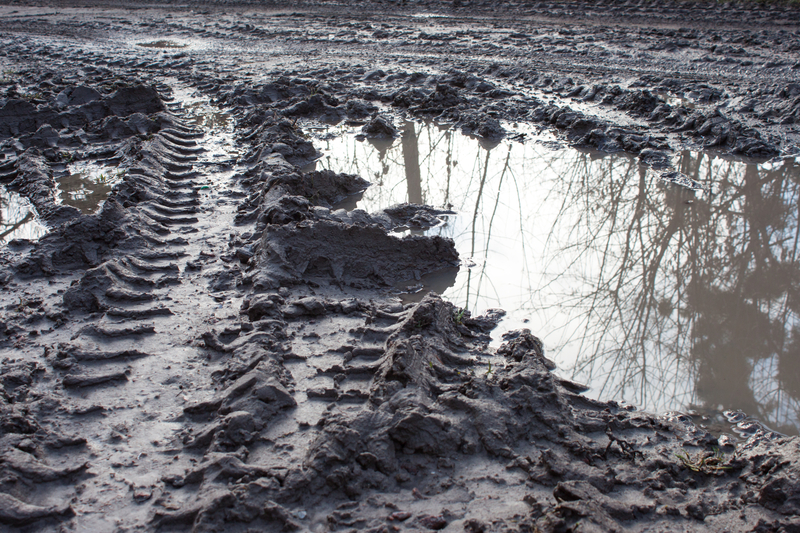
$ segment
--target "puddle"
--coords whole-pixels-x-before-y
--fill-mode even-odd
[[[122,178],[122,172],[115,167],[111,167],[90,162],[79,162],[68,164],[68,175],[57,179],[57,185],[60,192],[60,200],[62,204],[72,206],[78,209],[84,214],[92,214],[98,211],[116,183],[120,182]]]
[[[212,105],[206,96],[190,88],[182,86],[177,80],[172,80],[174,102],[181,108],[175,110],[188,125],[204,131],[206,135],[202,142],[204,150],[199,156],[198,165],[222,167],[227,169],[233,166],[240,155],[240,150],[236,146],[233,133],[234,129],[233,115],[228,111]],[[219,172],[214,176],[221,176]]]
[[[37,240],[47,232],[47,228],[39,221],[34,208],[28,200],[11,191],[7,191],[5,187],[0,186],[0,244],[4,244],[14,239],[20,239]]]
[[[182,106],[185,114],[188,119],[188,123],[199,128],[216,132],[233,132],[232,118],[231,113],[219,109],[204,101],[191,101],[188,103],[184,102]]]
[[[663,92],[655,92],[656,96],[662,101],[667,104],[673,107],[684,107],[688,109],[695,109],[696,105],[693,101],[683,95],[673,95],[669,93]]]
[[[140,43],[136,43],[137,46],[148,48],[169,49],[177,49],[186,48],[188,45],[169,40],[159,40],[157,41],[148,42]]]
[[[233,115],[228,111],[212,105],[207,96],[192,88],[184,85],[176,78],[168,78],[164,81],[172,88],[172,100],[168,105],[181,108],[172,110],[177,112],[182,120],[190,125],[204,130],[209,133],[233,133]]]
[[[664,182],[629,155],[592,153],[568,148],[554,149],[553,138],[529,135],[526,142],[504,142],[492,147],[435,124],[406,123],[394,143],[358,142],[353,131],[315,144],[325,153],[316,166],[360,175],[373,183],[355,203],[369,212],[406,201],[453,209],[460,214],[427,232],[453,238],[465,266],[437,287],[447,299],[475,314],[497,306],[509,312],[496,333],[525,326],[539,336],[563,375],[590,386],[589,396],[626,402],[653,412],[677,411],[700,413],[709,420],[724,422],[724,410],[743,411],[781,432],[798,435],[800,399],[800,271],[797,264],[800,239],[800,164],[793,157],[759,165],[728,160],[706,153],[686,152],[675,154],[675,168],[712,192],[694,191]]]

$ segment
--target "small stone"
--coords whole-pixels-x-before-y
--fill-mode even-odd
[[[419,519],[419,524],[428,529],[435,530],[440,530],[445,528],[448,523],[446,519],[443,516],[440,515],[436,516],[426,516]]]
[[[34,452],[36,447],[34,443],[31,439],[26,438],[19,442],[17,446],[18,449],[28,452]]]
[[[134,490],[134,500],[139,503],[149,500],[152,496],[152,490],[148,487],[139,487]]]
[[[240,262],[247,264],[254,255],[254,251],[252,245],[247,246],[236,249],[236,255]]]
[[[406,511],[399,511],[393,513],[389,516],[389,520],[394,521],[404,521],[410,518],[412,515],[410,512]]]
[[[464,525],[464,529],[465,533],[485,533],[487,526],[482,522],[474,518],[470,518]]]

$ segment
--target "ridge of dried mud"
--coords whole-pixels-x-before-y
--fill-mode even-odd
[[[426,4],[409,4],[407,12],[374,2],[382,22],[324,5],[303,4],[305,15],[255,11],[246,15],[162,9],[0,8],[0,60],[6,73],[0,96],[0,181],[29,199],[52,230],[37,242],[13,241],[1,251],[0,525],[12,531],[688,531],[800,531],[799,440],[761,432],[734,450],[681,417],[656,416],[585,398],[580,385],[556,377],[533,331],[510,332],[496,352],[487,346],[499,314],[469,317],[435,295],[405,306],[389,290],[393,284],[457,265],[459,256],[448,238],[391,235],[393,228],[429,227],[442,212],[409,204],[375,214],[334,208],[340,201],[368,186],[363,177],[302,169],[319,154],[302,129],[303,121],[361,124],[365,136],[394,136],[394,119],[401,115],[447,121],[491,144],[506,135],[502,121],[521,121],[555,129],[563,141],[579,147],[637,153],[643,163],[670,174],[669,153],[685,146],[711,148],[734,155],[767,158],[796,151],[800,89],[796,9],[736,5],[728,9],[758,15],[758,31],[725,23],[722,6],[681,6],[691,25],[675,30],[676,11],[644,3],[554,3],[524,5],[553,19],[508,20],[513,4],[503,4],[493,23],[473,24],[493,4],[471,3],[442,20],[410,16]],[[123,178],[97,213],[88,215],[58,202],[56,179],[72,159],[117,166]],[[197,125],[180,100],[190,87],[231,112],[236,126],[223,158],[210,157],[216,133]],[[193,45],[161,51],[134,45],[158,39]],[[192,39],[216,43],[206,49]]]

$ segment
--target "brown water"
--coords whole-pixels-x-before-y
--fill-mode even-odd
[[[81,162],[68,165],[68,175],[57,179],[60,200],[63,204],[75,207],[85,214],[91,214],[98,211],[116,183],[121,181],[123,173],[115,167],[97,164],[93,162]]]
[[[169,40],[159,40],[148,42],[136,43],[138,46],[146,48],[167,49],[175,49],[186,48],[188,44],[184,44]]]
[[[448,299],[476,314],[497,306],[509,312],[497,333],[525,326],[539,336],[562,374],[590,386],[589,396],[628,402],[654,412],[679,411],[693,413],[710,423],[725,422],[724,411],[740,410],[785,433],[798,434],[800,399],[800,270],[797,263],[800,234],[800,164],[792,157],[758,165],[725,159],[712,154],[686,151],[675,155],[674,166],[707,190],[695,191],[665,182],[630,155],[590,153],[558,145],[552,138],[525,130],[526,142],[505,141],[490,147],[448,128],[427,124],[406,123],[398,140],[380,143],[357,140],[353,131],[335,129],[316,142],[325,154],[317,166],[361,175],[373,183],[356,205],[371,212],[404,201],[451,208],[460,213],[428,232],[454,238],[464,266],[437,288]]]

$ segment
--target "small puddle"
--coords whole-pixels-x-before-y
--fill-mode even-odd
[[[0,243],[4,244],[14,239],[20,239],[37,240],[47,232],[47,227],[39,221],[34,208],[29,201],[18,194],[0,186]]]
[[[427,232],[453,238],[463,263],[458,273],[439,274],[434,286],[444,297],[476,314],[498,306],[509,313],[495,333],[495,344],[505,330],[527,327],[541,338],[562,375],[590,386],[589,396],[629,403],[652,412],[678,411],[701,414],[710,422],[725,423],[724,411],[743,411],[782,433],[798,434],[800,402],[800,279],[797,248],[800,243],[800,162],[790,157],[761,165],[729,160],[711,154],[686,151],[675,155],[674,168],[711,192],[695,191],[665,182],[630,155],[589,152],[559,146],[553,138],[519,128],[515,133],[528,133],[526,142],[504,141],[492,147],[437,124],[407,122],[395,142],[358,141],[354,130],[333,129],[315,142],[324,153],[316,167],[360,175],[374,184],[352,206],[373,212],[397,203],[412,202],[453,209],[459,214]]]
[[[68,175],[57,179],[57,185],[60,192],[60,203],[77,208],[84,214],[92,214],[98,211],[110,193],[114,185],[122,180],[122,172],[116,168],[86,161],[68,164]]]
[[[212,105],[207,97],[192,89],[180,85],[176,79],[172,84],[174,101],[180,105],[180,115],[182,120],[186,121],[189,125],[206,133],[202,143],[204,151],[199,156],[198,164],[229,169],[233,166],[240,155],[240,150],[236,147],[234,137],[234,124],[232,114],[228,111]],[[215,177],[230,177],[231,170],[224,172],[213,172]]]
[[[189,103],[183,102],[183,108],[189,123],[196,127],[214,132],[232,132],[233,129],[231,113],[212,106],[207,101],[190,101]]]
[[[138,46],[146,48],[169,49],[177,49],[186,48],[188,45],[169,40],[159,40],[157,41],[148,42],[140,43],[136,43]]]
[[[669,93],[661,92],[655,92],[656,96],[665,103],[673,107],[684,107],[688,109],[695,109],[696,106],[695,102],[688,98],[683,95],[673,95]]]

